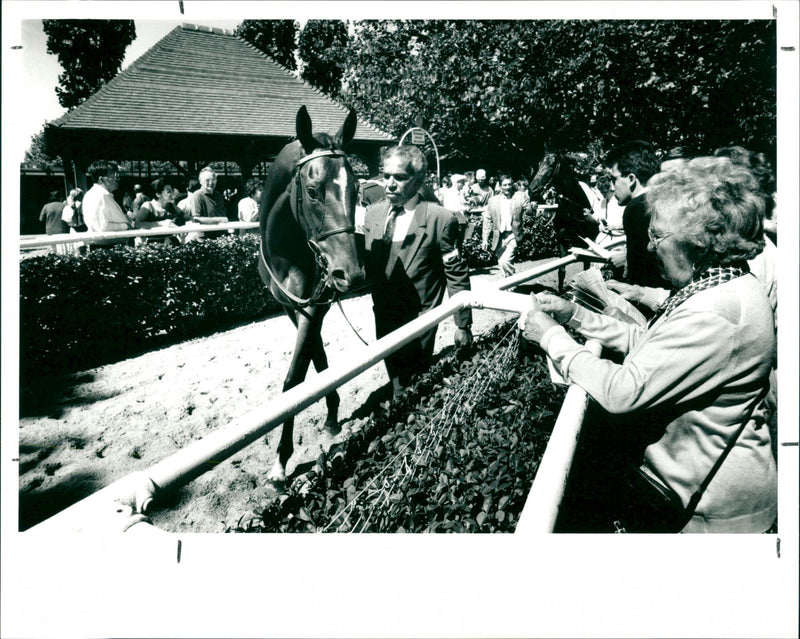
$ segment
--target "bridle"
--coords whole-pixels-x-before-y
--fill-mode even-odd
[[[332,236],[343,233],[355,233],[355,228],[352,224],[326,230],[310,213],[304,203],[303,195],[304,191],[300,168],[309,161],[322,157],[345,158],[347,154],[337,149],[320,149],[302,157],[295,164],[295,177],[286,187],[293,215],[305,232],[308,245],[315,259],[314,289],[310,297],[304,299],[295,295],[285,288],[273,272],[263,254],[263,241],[259,246],[260,257],[270,277],[284,296],[299,307],[330,304],[335,296],[336,290],[329,286],[330,277],[328,261],[319,245],[320,242]]]
[[[562,160],[559,155],[555,155],[555,160],[553,168],[547,181],[541,186],[537,187],[537,191],[545,192],[552,187],[555,189],[554,184],[562,169]],[[556,191],[556,195],[558,199],[567,203],[571,204],[579,209],[583,210],[585,207]]]

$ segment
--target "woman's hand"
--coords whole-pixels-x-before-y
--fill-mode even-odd
[[[552,316],[558,323],[563,324],[570,320],[576,309],[576,304],[560,297],[546,292],[531,296],[537,300],[537,304],[540,310]]]
[[[567,321],[574,311],[574,304],[553,295],[543,293],[538,295],[531,294],[532,309],[524,316],[520,318],[520,325],[524,339],[540,343],[543,336],[550,328],[559,325],[558,318],[564,318],[563,321]],[[558,315],[555,319],[547,313]]]
[[[624,283],[611,279],[606,282],[606,286],[611,290],[618,293],[622,297],[627,300],[633,302],[639,302],[642,300],[644,291],[641,286]]]

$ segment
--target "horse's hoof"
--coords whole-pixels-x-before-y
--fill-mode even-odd
[[[324,427],[325,432],[333,436],[338,435],[341,431],[342,428],[338,421],[339,420],[326,420]]]
[[[280,484],[285,484],[286,480],[285,467],[278,459],[275,463],[268,475],[267,478],[270,482]]]

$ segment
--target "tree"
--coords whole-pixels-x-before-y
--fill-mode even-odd
[[[45,151],[44,127],[39,132],[32,137],[30,147],[26,151],[21,167],[25,169],[42,170],[49,174],[55,170],[62,169],[63,165],[60,157],[52,157]]]
[[[234,30],[234,35],[239,36],[286,68],[293,71],[297,68],[295,57],[296,46],[295,41],[298,24],[292,20],[245,20]]]
[[[592,151],[598,155],[623,139],[642,137],[664,150],[683,143],[703,153],[733,142],[768,152],[774,148],[776,100],[776,26],[774,21],[361,21],[354,23],[354,35],[348,47],[341,98],[375,124],[399,137],[421,114],[441,151],[457,150],[484,163],[518,172],[528,171],[527,163],[538,161],[543,145],[564,151]]]
[[[130,20],[43,20],[44,31],[47,36],[47,52],[56,55],[64,71],[59,77],[59,85],[56,90],[60,104],[68,109],[72,109],[97,91],[119,72],[126,49],[136,37],[134,22]]]
[[[339,96],[349,40],[346,24],[339,20],[309,20],[301,31],[298,41],[298,50],[300,57],[304,62],[301,77],[330,96],[334,97]]]

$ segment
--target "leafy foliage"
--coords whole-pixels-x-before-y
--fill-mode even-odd
[[[136,37],[134,21],[130,20],[42,20],[44,31],[47,36],[47,52],[56,55],[64,71],[59,77],[59,85],[56,89],[60,105],[68,109],[72,109],[92,95],[119,72],[126,49]]]
[[[477,340],[472,357],[463,362],[453,357],[443,358],[414,385],[404,401],[383,404],[349,440],[320,456],[311,472],[294,480],[286,493],[276,497],[247,519],[241,519],[235,532],[303,532],[328,531],[391,532],[512,532],[515,528],[564,395],[564,388],[552,385],[541,353],[530,358],[520,353],[516,326],[510,321]],[[462,392],[473,381],[487,380],[480,393]],[[451,418],[439,419],[440,414],[457,403],[461,409]]]
[[[298,53],[304,62],[301,77],[330,96],[336,97],[340,94],[341,79],[343,75],[349,40],[346,24],[339,20],[309,20],[301,31],[298,41]]]
[[[421,115],[441,150],[457,150],[492,167],[510,170],[514,175],[530,172],[546,145],[564,151],[606,150],[624,139],[643,137],[664,150],[680,144],[707,152],[723,144],[736,143],[767,152],[774,151],[776,98],[776,27],[774,21],[389,21],[357,21],[341,96],[374,124],[399,136]]]
[[[525,213],[523,217],[522,229],[523,237],[522,241],[518,244],[515,259],[517,261],[537,260],[558,255],[558,247],[552,221],[546,221],[532,213]],[[471,268],[480,268],[492,265],[496,261],[492,253],[481,250],[482,228],[482,220],[476,217],[476,225],[471,235],[465,238],[463,245],[463,252],[466,260]]]
[[[287,19],[282,20],[244,20],[235,30],[233,34],[242,38],[289,70],[295,71],[297,67],[295,58],[297,22]]]
[[[55,158],[47,154],[44,135],[44,126],[43,129],[32,137],[30,147],[26,151],[24,159],[21,165],[22,168],[41,170],[50,173],[56,170],[63,169],[63,163],[60,157],[56,156]]]
[[[85,256],[47,255],[20,261],[20,349],[21,377],[48,372],[57,373],[78,370],[127,357],[142,349],[193,337],[238,321],[250,320],[281,308],[264,286],[257,271],[258,236],[246,235],[203,240],[178,247],[149,243],[140,248],[122,247],[104,251],[93,251]]]

